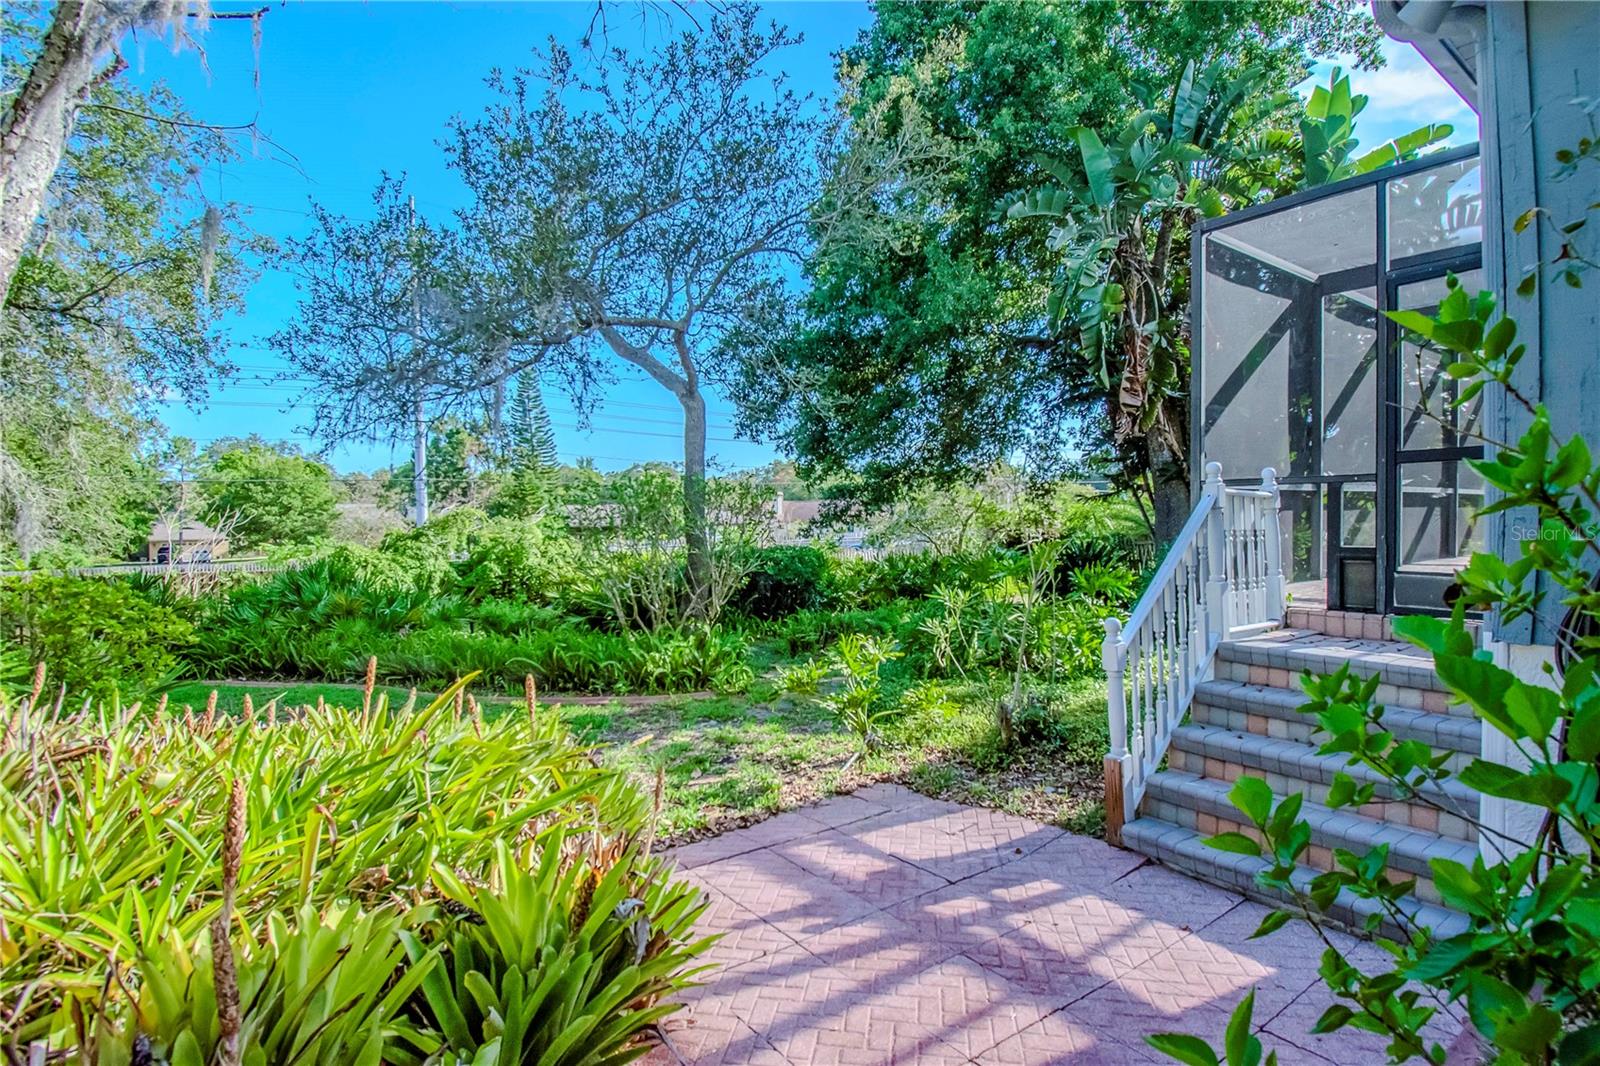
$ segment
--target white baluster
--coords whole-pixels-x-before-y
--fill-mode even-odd
[[[1121,641],[1121,622],[1113,616],[1103,619],[1105,636],[1102,648],[1102,662],[1107,678],[1107,694],[1108,722],[1112,757],[1120,760],[1128,754],[1127,737],[1127,709],[1125,701],[1123,667],[1125,650]]]
[[[1206,608],[1208,649],[1223,637],[1229,630],[1226,527],[1226,497],[1220,463],[1212,462],[1206,466],[1205,490],[1215,496],[1212,513],[1207,521],[1206,536],[1209,560],[1210,578],[1209,587],[1206,591]]]
[[[1121,624],[1116,618],[1105,618],[1104,623],[1106,635],[1102,648],[1102,661],[1107,677],[1107,697],[1111,750],[1104,762],[1103,770],[1105,803],[1107,822],[1107,840],[1119,845],[1121,829],[1126,819],[1125,795],[1130,759],[1127,743],[1127,709],[1124,690],[1124,669],[1127,650],[1121,636]]]
[[[1266,620],[1281,622],[1285,613],[1285,592],[1281,556],[1280,491],[1276,482],[1274,468],[1268,467],[1262,470],[1262,490],[1270,494],[1264,504],[1265,512],[1264,530],[1266,538],[1265,549],[1266,575]]]
[[[1163,661],[1165,702],[1161,731],[1163,748],[1181,707],[1181,694],[1178,688],[1179,671],[1176,653],[1176,588],[1169,584],[1164,593],[1163,643],[1164,647]]]

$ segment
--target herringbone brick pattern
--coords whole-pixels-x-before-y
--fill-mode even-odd
[[[931,800],[896,786],[880,785],[669,853],[680,861],[680,877],[702,888],[711,901],[699,927],[723,935],[705,960],[716,966],[680,998],[684,1008],[663,1023],[663,1041],[642,1061],[655,1066],[966,1064],[970,1066],[1106,1066],[1166,1061],[1142,1041],[1146,1034],[1181,1030],[1219,1041],[1232,1007],[1252,988],[1257,990],[1256,1022],[1284,1065],[1381,1061],[1381,1043],[1360,1034],[1306,1035],[1329,1001],[1316,976],[1323,944],[1296,924],[1260,940],[1250,940],[1265,908],[1105,844],[1005,814]],[[1334,942],[1371,970],[1375,947],[1337,936]],[[1459,1023],[1438,1022],[1439,1038],[1448,1044]]]

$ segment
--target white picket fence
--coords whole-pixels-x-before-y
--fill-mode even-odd
[[[1115,840],[1126,817],[1136,812],[1148,778],[1158,769],[1176,728],[1186,714],[1196,686],[1208,676],[1217,645],[1224,639],[1281,623],[1285,604],[1279,520],[1279,494],[1273,469],[1267,467],[1257,488],[1230,488],[1223,484],[1220,464],[1211,463],[1195,508],[1126,622],[1107,617],[1102,659],[1107,676],[1110,749],[1104,764],[1108,839]]]
[[[298,560],[271,562],[261,559],[208,562],[151,562],[110,564],[43,570],[22,570],[0,571],[0,577],[28,579],[39,576],[118,577],[141,575],[172,577],[226,573],[273,573],[300,567],[305,564]]]

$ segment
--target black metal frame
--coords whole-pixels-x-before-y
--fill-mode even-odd
[[[1384,372],[1380,380],[1380,408],[1387,447],[1382,456],[1388,491],[1380,487],[1379,500],[1391,503],[1380,527],[1380,572],[1389,587],[1383,603],[1387,611],[1401,605],[1407,612],[1443,614],[1447,611],[1413,603],[1400,604],[1396,593],[1401,563],[1400,518],[1403,507],[1399,485],[1403,465],[1433,462],[1451,464],[1484,456],[1483,444],[1454,443],[1435,448],[1404,448],[1401,420],[1405,413],[1401,393],[1403,366],[1401,354],[1404,338],[1401,330],[1391,328],[1385,349]],[[1384,301],[1390,308],[1397,307],[1399,290],[1405,286],[1482,268],[1482,244],[1410,257],[1398,262],[1385,276]],[[1449,581],[1413,575],[1407,579],[1420,585],[1448,585]],[[1447,529],[1454,530],[1455,512],[1446,510]],[[1450,465],[1452,478],[1460,467]]]
[[[1389,262],[1388,199],[1384,187],[1390,181],[1478,157],[1478,144],[1452,149],[1197,223],[1191,235],[1191,443],[1193,491],[1197,496],[1201,481],[1206,419],[1199,336],[1207,271],[1204,255],[1204,238],[1217,231],[1354,191],[1371,188],[1375,205],[1376,245],[1372,268],[1363,265],[1317,277],[1318,297],[1349,290],[1359,284],[1373,284],[1376,294],[1377,352],[1377,421],[1374,452],[1375,469],[1369,473],[1322,475],[1323,400],[1320,387],[1322,344],[1319,333],[1313,363],[1320,382],[1312,392],[1313,474],[1279,472],[1279,480],[1285,489],[1321,489],[1331,494],[1323,503],[1323,522],[1313,525],[1314,549],[1325,562],[1330,606],[1335,606],[1337,558],[1359,558],[1361,549],[1340,550],[1338,492],[1348,482],[1370,482],[1376,485],[1377,548],[1368,550],[1375,556],[1378,611],[1393,611],[1397,560],[1399,441],[1399,331],[1385,314],[1394,307],[1398,285],[1481,266],[1482,245],[1431,251]],[[1225,473],[1229,484],[1252,484],[1257,478]],[[1452,448],[1444,458],[1462,458],[1469,449]],[[1420,453],[1406,452],[1404,462],[1427,461]]]

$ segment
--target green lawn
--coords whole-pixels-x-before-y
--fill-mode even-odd
[[[183,682],[168,689],[168,706],[173,712],[181,714],[187,704],[198,714],[202,712],[213,689],[218,692],[218,710],[235,716],[242,710],[244,697],[248,694],[257,709],[276,697],[280,707],[315,705],[320,697],[328,704],[359,707],[362,699],[362,685],[320,683],[242,684],[222,682]],[[386,692],[393,703],[403,704],[408,694],[408,689],[380,685],[374,692]]]
[[[1103,682],[1087,680],[1037,689],[1028,709],[1017,715],[1017,741],[1011,752],[1001,749],[993,714],[999,690],[975,684],[926,686],[908,709],[884,725],[885,745],[853,761],[858,742],[814,701],[778,695],[759,683],[752,694],[709,698],[661,697],[594,704],[553,704],[577,736],[593,745],[601,761],[632,773],[649,792],[661,767],[665,769],[665,799],[660,830],[666,840],[681,841],[728,829],[776,812],[878,780],[897,780],[927,794],[994,807],[1082,832],[1099,833],[1103,823],[1101,796],[1106,724]],[[276,695],[281,705],[330,704],[359,705],[361,686],[329,684],[242,685],[186,683],[170,690],[169,707],[178,714],[187,703],[198,712],[215,686],[222,711],[237,713],[247,692],[258,709]],[[484,696],[485,715],[494,715],[522,701],[500,696]],[[384,688],[396,704],[405,701],[407,690]]]

